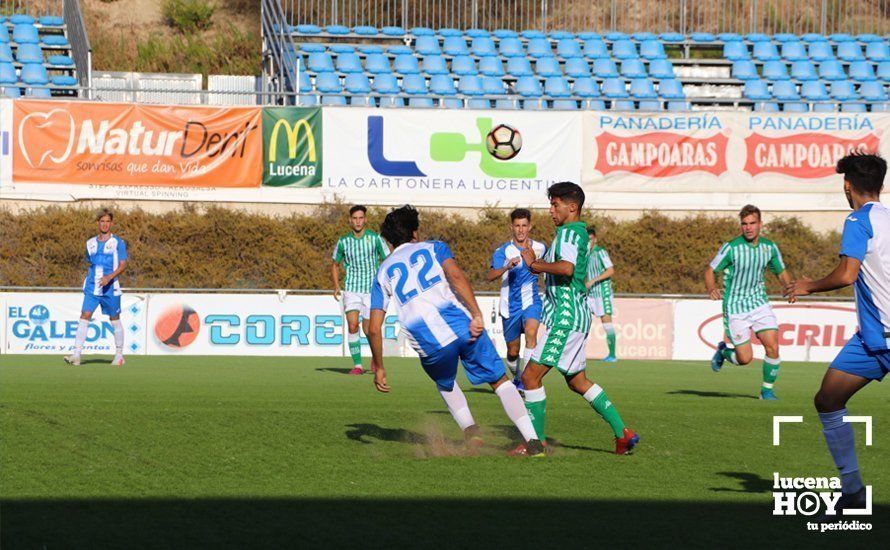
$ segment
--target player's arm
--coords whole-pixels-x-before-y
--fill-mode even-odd
[[[112,282],[117,277],[124,272],[128,264],[128,256],[125,242],[119,238],[117,246],[118,262],[118,267],[113,271],[111,273],[104,276],[100,279],[100,285],[104,287]]]
[[[340,284],[340,275],[339,264],[343,259],[343,254],[340,240],[338,240],[332,255],[331,273],[333,284],[333,295],[335,300],[339,300],[341,291]]]
[[[375,373],[374,382],[377,390],[384,393],[388,393],[390,389],[387,382],[385,369],[383,362],[383,343],[382,328],[385,317],[385,311],[381,309],[371,309],[368,331],[366,335],[371,349],[372,356],[371,365]]]
[[[718,300],[722,299],[722,290],[717,287],[715,272],[726,268],[732,263],[731,256],[731,248],[729,243],[725,243],[719,250],[717,254],[708,265],[704,273],[704,279],[707,293],[710,298],[714,300]]]
[[[814,281],[807,278],[803,278],[795,281],[791,281],[785,284],[784,295],[788,297],[797,296],[805,296],[814,293],[828,292],[849,286],[855,282],[858,276],[861,265],[860,260],[849,256],[842,256],[838,264],[832,272],[825,277]]]
[[[720,300],[722,297],[722,291],[717,288],[716,276],[712,267],[708,265],[704,273],[704,279],[707,293],[710,298],[714,300]]]
[[[596,277],[587,281],[585,286],[589,289],[594,285],[600,282],[610,278],[614,275],[615,271],[614,266],[610,266],[599,275]]]
[[[473,339],[479,336],[484,329],[484,323],[481,311],[476,300],[471,284],[464,273],[453,258],[448,258],[441,264],[447,280],[454,292],[468,310],[471,316],[470,332]]]
[[[486,277],[488,282],[491,282],[502,277],[504,273],[517,266],[521,259],[520,257],[513,258],[508,261],[504,252],[503,248],[498,248],[493,254],[489,271]]]

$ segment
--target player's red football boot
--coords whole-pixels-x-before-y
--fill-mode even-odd
[[[631,454],[634,448],[638,443],[640,438],[638,434],[628,428],[624,428],[623,433],[623,437],[615,439],[616,448],[615,453],[619,455],[624,455]]]
[[[353,375],[360,375],[364,374],[364,370],[361,366],[357,366],[350,370],[348,374]]]

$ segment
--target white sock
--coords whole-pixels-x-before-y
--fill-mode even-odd
[[[538,402],[542,401],[546,399],[546,394],[543,386],[537,389],[531,390],[525,390],[525,401],[530,403],[533,402]]]
[[[505,361],[507,367],[515,379],[517,375],[518,370],[518,358],[511,360],[508,357]]]
[[[530,361],[534,350],[533,348],[526,348],[523,353],[522,362],[519,368],[519,374],[521,377],[521,374]]]
[[[593,384],[588,390],[588,391],[583,394],[583,398],[587,401],[592,404],[595,399],[604,391],[598,384]]]
[[[503,407],[508,416],[513,422],[519,430],[525,441],[538,438],[525,406],[523,400],[516,387],[510,383],[502,383],[495,391],[501,401]]]
[[[123,326],[119,318],[118,320],[112,320],[111,322],[113,329],[114,338],[116,350],[116,356],[123,356],[124,338],[124,331]]]
[[[603,323],[603,327],[606,333],[615,333],[614,324],[610,322],[608,323]]]
[[[465,430],[469,427],[476,424],[469,409],[465,396],[459,386],[455,383],[453,389],[449,392],[440,389],[440,394],[445,402],[448,409],[461,430]]]
[[[75,340],[75,344],[74,355],[78,357],[81,355],[82,348],[87,336],[87,333],[90,321],[83,319],[79,319],[78,326],[76,331]]]

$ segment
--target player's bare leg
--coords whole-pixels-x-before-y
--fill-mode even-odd
[[[519,374],[519,385],[520,389],[524,390],[521,377],[524,367],[530,362],[532,354],[537,345],[537,335],[540,324],[538,320],[534,319],[527,319],[524,325],[525,347],[522,362],[520,365]]]
[[[774,391],[774,385],[778,375],[781,362],[779,354],[778,330],[765,330],[757,333],[757,335],[764,347],[765,353],[762,370],[762,380],[760,398],[764,400],[777,400]]]
[[[361,336],[359,332],[359,311],[356,310],[346,311],[347,328],[348,332],[348,342],[350,354],[353,361],[354,368],[348,374],[359,375],[364,374],[361,357]]]
[[[518,338],[506,343],[507,350],[506,365],[514,380],[518,380],[520,369],[519,361],[520,349],[520,339]]]
[[[626,427],[617,410],[601,387],[587,379],[585,373],[582,371],[566,377],[565,380],[570,389],[583,397],[590,405],[612,428],[616,445],[616,454],[630,454],[639,441],[639,436],[632,430]]]
[[[73,354],[68,356],[64,357],[64,361],[71,365],[78,366],[81,362],[81,354],[84,343],[86,339],[89,325],[93,312],[83,311],[82,312],[78,322],[78,326],[75,335],[75,346]]]

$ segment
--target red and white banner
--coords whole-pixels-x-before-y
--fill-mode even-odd
[[[616,333],[616,355],[623,359],[636,359],[659,360],[671,359],[673,355],[673,304],[671,300],[661,299],[646,299],[618,298],[613,301],[613,311],[612,320]],[[589,359],[601,359],[608,354],[605,331],[599,319],[594,319],[587,344],[585,356]]]

